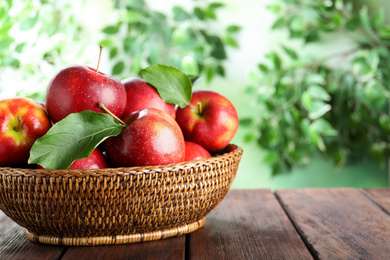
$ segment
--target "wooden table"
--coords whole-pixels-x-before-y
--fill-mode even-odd
[[[0,217],[0,259],[162,259],[314,259],[390,259],[390,189],[318,188],[279,190],[273,193],[269,190],[231,190],[224,199],[206,218],[206,226],[188,235],[156,241],[124,245],[85,247],[74,247],[52,246],[33,243],[26,238],[24,229],[13,222],[1,212]]]

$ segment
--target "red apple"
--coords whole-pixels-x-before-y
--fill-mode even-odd
[[[122,131],[120,135],[110,138],[105,142],[106,152],[109,159],[113,165],[117,167],[136,166],[161,165],[180,162],[184,160],[185,152],[185,145],[183,135],[177,123],[171,116],[159,109],[150,108],[139,111],[133,112],[129,117],[124,120],[127,125]]]
[[[193,142],[187,141],[185,141],[185,157],[184,161],[188,161],[206,158],[210,158],[211,156],[209,152],[204,148],[198,144]]]
[[[30,150],[34,142],[48,131],[51,126],[50,120],[44,109],[37,103],[31,99],[20,97],[15,98],[0,100],[0,166],[22,167],[27,165]]]
[[[79,159],[73,162],[69,169],[98,169],[109,168],[109,165],[106,159],[102,153],[98,148],[95,148],[89,157],[84,159]]]
[[[98,169],[109,168],[109,165],[105,157],[102,153],[98,148],[95,148],[89,157],[84,159],[79,159],[74,161],[69,168],[70,169]],[[38,165],[37,169],[43,169],[43,167],[39,165]]]
[[[192,141],[200,145],[210,152],[216,152],[227,146],[237,132],[239,122],[236,110],[232,103],[225,97],[213,91],[205,90],[197,90],[199,91],[194,91],[189,105],[182,109],[178,108],[176,112],[176,120],[181,128],[185,138],[188,141]]]
[[[169,103],[164,102],[160,96],[155,88],[140,78],[135,77],[131,77],[121,81],[125,88],[127,96],[127,101],[125,111],[123,114],[122,118],[126,118],[130,113],[148,108],[154,108],[162,110],[170,115],[175,119],[175,114],[176,114],[174,105]]]
[[[104,112],[98,105],[99,102],[103,103],[112,113],[121,118],[124,111],[126,103],[126,92],[122,83],[116,78],[97,71],[98,70],[85,66],[74,65],[61,70],[58,74],[53,77],[48,86],[46,96],[46,102],[47,110],[53,122],[57,122],[61,120],[71,113],[80,112],[84,110],[89,110],[97,112]]]

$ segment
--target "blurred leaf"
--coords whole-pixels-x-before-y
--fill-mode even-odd
[[[115,47],[111,49],[110,52],[109,56],[110,58],[111,59],[117,56],[118,53],[118,49]]]
[[[13,39],[9,38],[5,38],[5,39],[0,40],[0,50],[5,49],[7,49],[11,47],[9,46],[13,43]]]
[[[326,101],[330,101],[331,99],[331,97],[326,90],[322,87],[318,85],[310,85],[307,90],[310,96],[314,99],[316,99]]]
[[[244,142],[249,143],[254,141],[255,139],[255,134],[254,132],[251,132],[247,133],[244,137]]]
[[[174,15],[174,19],[177,21],[183,21],[187,20],[191,18],[190,14],[189,14],[182,8],[178,6],[174,6],[172,10]]]
[[[100,40],[99,45],[100,45],[107,46],[105,47],[111,46],[112,42],[110,39],[105,39],[101,41]]]
[[[231,33],[235,33],[240,31],[241,29],[241,27],[236,25],[231,25],[227,27],[226,30],[227,32]]]
[[[128,22],[129,23],[136,23],[140,21],[143,17],[143,15],[140,11],[128,9],[126,13],[125,18],[124,20]],[[110,31],[108,32],[104,32],[108,34],[113,34],[118,32],[119,27],[117,28],[114,27],[114,28],[107,29]]]
[[[206,69],[206,81],[209,82],[210,82],[212,78],[213,78],[215,74],[215,70],[214,67],[207,66],[205,69]]]
[[[313,120],[318,118],[322,116],[331,110],[331,106],[321,101],[314,101],[307,109],[309,113],[308,117]]]
[[[276,29],[281,28],[286,25],[286,22],[284,17],[282,17],[278,18],[274,23],[273,22],[272,29]]]
[[[352,18],[349,19],[345,25],[346,29],[350,31],[354,31],[355,30],[359,27],[361,23],[360,18],[358,14],[354,15],[353,14]]]
[[[22,44],[18,44],[15,48],[15,51],[18,53],[22,53],[23,49],[26,45],[26,43],[20,43]]]
[[[208,8],[215,9],[216,9],[220,8],[224,6],[224,4],[220,2],[214,2],[210,4],[209,4]]]
[[[305,29],[305,24],[303,18],[300,16],[297,15],[292,17],[289,23],[290,29],[291,31],[298,32],[303,32]]]
[[[314,29],[309,31],[305,38],[305,43],[309,43],[314,42],[318,40],[319,40],[319,34],[318,30]]]
[[[326,81],[322,75],[316,74],[309,74],[306,78],[306,83],[309,84],[314,84],[312,85],[316,84],[323,85],[327,82]]]
[[[224,40],[226,43],[226,44],[235,48],[238,48],[239,47],[238,44],[234,38],[227,36],[224,38]]]
[[[372,27],[376,30],[380,30],[384,24],[385,19],[384,16],[384,10],[382,9],[380,9],[372,16],[371,21]]]
[[[271,62],[272,60],[273,66],[274,64],[275,69],[280,70],[281,68],[281,64],[282,62],[278,54],[274,53],[270,53],[265,56],[268,58]]]
[[[114,26],[108,26],[103,29],[103,32],[107,34],[111,34],[110,35],[118,33],[120,26],[118,25]]]
[[[372,30],[370,20],[368,13],[368,9],[367,6],[362,6],[364,7],[360,10],[359,15],[360,21],[363,26],[367,31],[371,31]]]
[[[37,22],[37,17],[31,17],[29,18],[28,18],[20,23],[20,30],[22,31],[26,31],[34,27]]]
[[[278,153],[273,151],[269,151],[271,152],[268,152],[266,156],[264,157],[263,161],[266,163],[273,164],[277,162],[280,158]]]
[[[239,120],[240,127],[241,126],[250,126],[252,124],[253,120],[252,118],[243,118]]]
[[[298,57],[297,53],[293,50],[287,47],[282,45],[282,47],[285,52],[289,57],[293,59],[297,59]]]
[[[267,9],[275,13],[279,13],[281,10],[282,9],[280,5],[278,4],[269,4],[268,6],[267,4]]]
[[[122,61],[118,61],[120,62],[117,62],[114,66],[112,70],[112,74],[115,75],[121,74],[123,71],[125,67],[124,62]]]
[[[196,75],[187,75],[189,78],[191,82],[192,86],[196,86],[200,81],[201,80],[200,76]]]
[[[326,149],[323,138],[322,138],[317,129],[310,127],[309,130],[309,136],[314,144],[318,147],[319,150],[324,152]]]
[[[194,10],[194,14],[199,20],[203,20],[205,19],[205,15],[204,11],[200,8],[199,7],[195,7]]]
[[[314,129],[320,134],[326,136],[336,136],[338,133],[338,131],[333,128],[333,127],[329,122],[322,118],[320,118],[313,121],[310,127]]]

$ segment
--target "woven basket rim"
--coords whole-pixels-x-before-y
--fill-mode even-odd
[[[184,168],[200,167],[225,158],[231,155],[244,152],[243,151],[242,147],[234,144],[230,144],[224,148],[221,153],[209,158],[195,160],[163,165],[145,166],[122,167],[98,169],[42,169],[24,168],[4,167],[0,167],[0,174],[4,174],[4,172],[11,172],[18,175],[26,175],[40,177],[50,176],[51,177],[55,176],[62,177],[70,176],[77,177],[99,176],[128,175],[139,175],[152,172],[173,171],[177,169]]]

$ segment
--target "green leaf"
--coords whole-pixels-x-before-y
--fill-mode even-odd
[[[267,9],[275,13],[276,14],[278,14],[282,9],[280,5],[281,4],[270,4],[266,6]]]
[[[140,11],[136,10],[130,10],[132,9],[128,10],[125,16],[125,20],[129,23],[131,24],[132,23],[136,23],[140,21],[142,19],[143,15]]]
[[[205,19],[205,15],[204,11],[200,8],[199,7],[195,7],[194,10],[194,14],[199,20],[203,20]]]
[[[208,82],[210,82],[213,78],[216,72],[215,68],[212,66],[208,66],[205,68],[206,80]]]
[[[236,40],[233,38],[229,36],[226,36],[224,39],[225,43],[230,46],[236,48],[240,47],[239,46]]]
[[[191,82],[192,86],[194,86],[198,84],[199,84],[200,80],[201,80],[200,76],[196,75],[187,75],[189,78]]]
[[[103,29],[103,32],[107,34],[111,34],[110,35],[118,33],[119,29],[120,26],[116,25],[117,26],[108,26]]]
[[[307,90],[309,94],[310,94],[313,99],[316,99],[325,101],[329,101],[331,100],[331,96],[328,94],[324,88],[318,85],[310,85]]]
[[[282,65],[282,61],[279,55],[275,53],[270,53],[266,55],[266,56],[269,60],[273,62],[274,68],[279,71],[280,70]]]
[[[289,57],[290,55],[290,58],[295,60],[295,59],[299,58],[298,57],[297,53],[293,50],[287,47],[282,45],[282,47],[285,52]]]
[[[309,31],[307,35],[305,37],[305,43],[309,43],[317,41],[319,38],[320,37],[319,32],[318,30],[312,30],[310,31]]]
[[[313,120],[318,118],[322,116],[332,109],[331,105],[328,104],[321,101],[314,101],[311,105],[311,106],[307,108],[309,113],[308,117]]]
[[[338,133],[329,122],[322,118],[317,118],[319,119],[314,120],[310,126],[312,128],[322,135],[327,136],[336,136]]]
[[[326,81],[322,75],[318,74],[309,74],[306,78],[306,83],[309,84],[316,84],[323,85],[327,82]]]
[[[190,19],[191,17],[184,9],[178,6],[174,6],[172,10],[174,15],[174,20],[179,21],[184,21]]]
[[[296,32],[303,32],[305,29],[305,24],[304,19],[300,16],[296,15],[292,17],[290,21],[290,30]]]
[[[284,17],[282,17],[278,18],[274,23],[273,22],[272,29],[277,29],[283,27],[286,23],[286,21]]]
[[[109,56],[110,58],[111,59],[117,56],[118,53],[118,49],[115,47],[111,49],[110,52]]]
[[[0,50],[4,49],[8,49],[13,42],[13,39],[11,38],[7,38],[0,40]]]
[[[179,107],[183,108],[189,104],[192,94],[192,87],[190,78],[184,73],[175,67],[158,64],[157,65],[153,65],[146,68],[141,71],[142,76],[144,80],[155,87],[163,100],[168,103],[171,103],[179,105]]]
[[[252,125],[253,119],[249,117],[245,118],[243,118],[239,120],[240,127],[241,126],[248,126]]]
[[[324,152],[326,149],[323,138],[321,136],[318,131],[318,130],[313,127],[309,127],[309,136],[313,143],[317,146],[320,151]]]
[[[384,23],[385,18],[384,17],[384,11],[383,9],[379,9],[372,17],[371,19],[371,23],[374,29],[376,30],[380,30],[382,27]]]
[[[106,47],[111,45],[112,44],[112,40],[108,39],[105,39],[101,41],[100,40],[99,45],[102,45]]]
[[[28,18],[20,23],[20,30],[22,31],[26,31],[34,27],[37,21],[37,17],[31,17],[29,18]]]
[[[226,31],[230,33],[234,33],[240,31],[241,29],[241,27],[236,25],[231,25],[227,27],[226,30]]]
[[[114,75],[118,75],[122,73],[124,69],[125,65],[123,61],[118,61],[120,62],[117,62],[114,66],[112,70],[112,74]]]
[[[80,159],[87,158],[98,145],[109,137],[120,134],[124,126],[116,121],[109,115],[86,110],[78,113],[73,113],[68,116],[51,127],[49,131],[35,142],[30,152],[30,157],[28,161],[31,164],[38,164],[47,169],[67,169],[75,160]]]
[[[267,66],[263,64],[258,64],[258,66],[259,70],[263,72],[263,73],[267,73],[269,70]]]
[[[360,11],[359,13],[360,21],[363,26],[367,31],[371,31],[372,30],[371,26],[370,19],[368,12],[368,10],[367,6],[364,6]]]
[[[214,2],[212,3],[208,6],[208,7],[212,9],[215,9],[220,8],[224,6],[224,4],[219,2]]]
[[[359,26],[361,23],[360,18],[358,14],[353,15],[347,22],[346,21],[345,27],[347,30],[352,31],[356,30]]]

